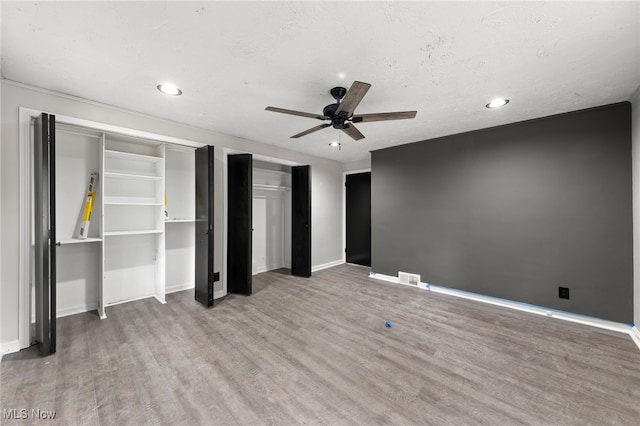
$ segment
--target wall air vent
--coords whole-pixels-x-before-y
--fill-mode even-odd
[[[404,284],[417,286],[420,282],[420,275],[418,274],[414,274],[403,272],[398,272],[398,278],[400,283]]]

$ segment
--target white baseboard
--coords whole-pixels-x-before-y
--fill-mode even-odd
[[[278,269],[284,268],[287,267],[283,264],[271,264],[269,265],[257,267],[255,272],[251,275],[256,275],[261,273]]]
[[[591,326],[617,332],[628,334],[633,338],[631,325],[567,312],[514,301],[487,296],[460,290],[443,287],[420,282],[418,286],[400,283],[397,277],[374,273],[370,273],[369,277],[381,280],[434,292],[486,303],[535,314]],[[637,335],[638,341],[634,340],[640,349],[640,333]]]
[[[175,293],[176,292],[191,289],[195,288],[194,287],[194,283],[184,283],[169,287],[168,286],[165,290],[165,294]]]
[[[0,356],[6,354],[12,353],[20,351],[20,344],[19,340],[13,340],[15,341],[3,342],[5,343],[0,343]]]
[[[91,304],[83,304],[56,310],[56,317],[59,318],[76,314],[81,313],[92,311],[98,309],[98,303],[93,303]]]
[[[173,286],[167,289],[166,290],[166,294],[178,292],[178,291],[189,290],[194,289],[195,287],[193,283],[188,283],[186,284],[177,286]],[[219,291],[214,291],[214,300],[225,296],[228,294],[223,290],[217,290]]]
[[[640,350],[640,328],[639,330],[637,326],[635,326],[631,328],[630,335],[635,344],[637,345]]]
[[[372,278],[389,282],[400,284],[402,284],[397,277],[390,276],[388,275],[371,272],[370,271],[369,276]]]
[[[311,271],[314,272],[333,267],[340,265],[345,263],[344,259],[334,261],[314,266],[313,265]],[[276,269],[284,268],[291,269],[291,265],[269,265],[266,267],[261,267],[257,268],[255,273],[251,275],[256,275],[263,272],[270,271]]]
[[[345,263],[343,259],[339,259],[339,260],[334,261],[318,265],[312,267],[312,272],[320,271],[321,270],[326,269],[340,265]]]
[[[149,295],[140,296],[138,297],[129,299],[121,300],[105,304],[105,308],[117,305],[131,302],[145,299],[149,298],[153,298],[160,302],[160,303],[164,303],[158,299],[155,294],[151,294]]]

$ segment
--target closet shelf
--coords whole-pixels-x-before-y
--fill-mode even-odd
[[[124,179],[130,180],[151,181],[162,181],[164,177],[160,176],[143,175],[126,173],[114,172],[105,172],[104,175],[105,178]]]
[[[102,238],[87,237],[86,239],[77,239],[73,238],[69,239],[63,239],[57,242],[57,245],[62,246],[60,245],[80,244],[84,243],[101,242]]]
[[[163,203],[153,202],[141,202],[119,201],[108,201],[104,200],[104,205],[111,205],[132,206],[161,206],[165,205]]]
[[[195,219],[167,219],[166,218],[165,223],[191,223],[195,222]]]
[[[133,235],[154,234],[158,234],[163,233],[163,230],[136,230],[134,231],[105,231],[104,234],[105,237],[110,236],[116,236]]]
[[[279,191],[290,191],[291,189],[290,187],[277,185],[263,184],[253,184],[252,187],[256,189],[268,190]]]
[[[153,156],[133,153],[120,151],[109,150],[105,150],[104,153],[106,157],[116,159],[143,161],[151,163],[156,163],[161,162],[164,158]]]

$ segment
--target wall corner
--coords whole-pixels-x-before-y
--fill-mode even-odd
[[[632,106],[632,178],[633,234],[633,292],[634,322],[636,325],[640,324],[640,85],[629,100]],[[634,327],[637,338],[636,343],[640,345],[640,332]]]

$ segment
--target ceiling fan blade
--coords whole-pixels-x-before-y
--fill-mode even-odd
[[[291,138],[298,138],[309,134],[327,127],[331,126],[331,124],[330,123],[326,123],[314,127],[305,131],[299,133],[290,137]]]
[[[283,113],[287,114],[300,116],[309,118],[313,118],[321,120],[325,120],[329,118],[322,115],[292,110],[269,106],[264,109],[268,111]]]
[[[384,121],[388,120],[411,119],[415,117],[418,111],[405,111],[403,112],[375,113],[369,114],[359,114],[352,117],[352,122],[356,123],[363,122]]]
[[[345,117],[350,117],[355,109],[359,104],[371,86],[371,84],[360,82],[355,80],[350,88],[347,92],[342,101],[338,107],[335,111],[336,115],[341,115]]]
[[[359,140],[364,138],[365,137],[354,125],[350,124],[346,124],[342,131],[355,140]]]

